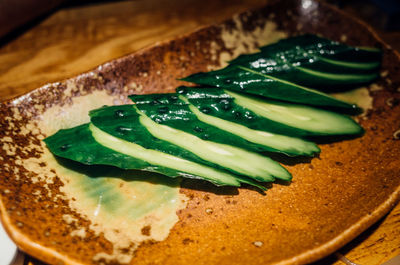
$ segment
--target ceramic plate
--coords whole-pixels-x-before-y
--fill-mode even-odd
[[[2,221],[12,238],[22,250],[39,259],[52,264],[195,264],[303,264],[317,260],[337,250],[379,219],[393,207],[399,198],[398,158],[400,153],[399,128],[400,112],[398,87],[400,79],[399,56],[386,45],[367,26],[332,8],[314,0],[274,2],[264,8],[243,13],[221,24],[204,28],[185,36],[153,46],[131,55],[105,64],[92,71],[62,82],[47,85],[15,99],[0,105],[1,143],[1,176],[0,180]],[[204,182],[184,180],[180,184],[161,176],[132,171],[119,172],[109,168],[83,169],[65,161],[56,160],[47,150],[42,139],[59,129],[73,126],[88,121],[87,111],[105,105],[128,103],[126,95],[174,91],[175,87],[184,84],[176,79],[192,73],[222,67],[226,61],[243,53],[255,51],[256,47],[299,33],[314,33],[353,45],[381,47],[384,51],[382,78],[363,90],[368,111],[357,119],[367,132],[363,137],[332,144],[322,144],[320,157],[307,161],[283,161],[294,177],[290,185],[275,184],[263,195],[255,190],[246,188],[218,188]],[[148,196],[138,202],[140,196]]]

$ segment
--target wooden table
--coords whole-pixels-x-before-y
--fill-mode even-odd
[[[47,83],[64,79],[89,70],[100,64],[110,60],[133,52],[150,44],[192,31],[202,25],[218,22],[246,9],[261,6],[266,1],[258,0],[232,0],[228,1],[196,0],[138,0],[136,1],[104,3],[63,8],[46,17],[0,45],[0,100],[8,99],[24,93]],[[381,221],[340,251],[344,255],[353,262],[364,265],[373,265],[380,264],[400,254],[400,204],[392,212]],[[382,35],[392,46],[400,50],[399,32],[395,32]],[[342,264],[335,255],[317,264]]]

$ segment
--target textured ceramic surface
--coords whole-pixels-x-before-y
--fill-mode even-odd
[[[1,216],[7,230],[19,247],[31,255],[51,264],[116,264],[120,263],[143,264],[186,264],[194,261],[199,264],[304,264],[328,255],[348,242],[390,210],[400,197],[399,157],[400,151],[399,131],[400,109],[400,81],[399,56],[388,47],[364,25],[317,1],[303,0],[272,4],[260,10],[246,12],[222,24],[205,28],[186,36],[153,46],[134,54],[105,64],[90,72],[68,80],[42,87],[28,94],[1,104],[0,109],[1,139],[0,160]],[[283,37],[305,32],[315,33],[353,45],[376,46],[384,49],[382,77],[377,83],[367,88],[373,99],[373,108],[358,120],[366,130],[364,137],[321,146],[321,156],[310,161],[282,161],[294,176],[291,185],[275,184],[263,195],[252,189],[218,188],[203,182],[184,180],[180,192],[181,205],[177,206],[178,212],[168,236],[151,239],[152,229],[140,227],[143,238],[138,240],[129,237],[129,231],[113,231],[114,238],[109,236],[109,227],[95,226],[96,222],[75,197],[71,195],[71,175],[57,169],[41,140],[55,130],[87,121],[87,110],[107,104],[127,103],[126,96],[135,93],[172,92],[177,85],[184,84],[175,79],[195,72],[213,69],[223,66],[224,62],[244,52],[251,52],[258,46]],[[124,244],[115,239],[123,236]]]

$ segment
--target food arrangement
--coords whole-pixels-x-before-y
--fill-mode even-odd
[[[397,135],[400,105],[396,105],[400,57],[383,42],[371,29],[321,2],[311,1],[311,6],[305,7],[303,1],[279,1],[264,8],[243,13],[221,24],[206,27],[190,34],[148,48],[125,57],[107,63],[89,72],[67,80],[45,86],[21,97],[1,104],[0,124],[4,129],[0,140],[3,145],[0,185],[3,191],[0,195],[1,217],[8,233],[23,251],[49,264],[185,264],[195,261],[200,264],[306,264],[329,255],[343,246],[387,213],[399,199],[398,157],[400,147]],[[241,54],[255,53],[257,47],[304,32],[314,33],[358,47],[381,47],[383,56],[380,77],[373,83],[337,96],[364,109],[364,114],[353,119],[363,127],[364,134],[358,135],[290,137],[316,144],[321,151],[306,155],[285,155],[293,150],[279,146],[281,151],[260,153],[282,164],[294,177],[290,182],[253,182],[269,189],[261,195],[258,188],[244,187],[220,186],[190,178],[169,178],[162,174],[139,170],[126,170],[108,166],[94,165],[90,166],[51,154],[43,140],[61,129],[70,128],[90,122],[88,113],[105,105],[132,104],[127,95],[159,94],[186,98],[193,106],[197,103],[186,92],[174,94],[176,86],[189,85],[175,79],[201,71],[205,72],[219,69]],[[335,108],[323,109],[341,114],[359,113],[356,107]],[[203,85],[206,89],[239,94],[243,92]],[[228,111],[226,121],[237,121],[246,117],[231,116]],[[265,148],[276,148],[274,141],[261,144]],[[219,118],[214,111],[205,114]],[[327,92],[342,90],[338,86]],[[363,100],[351,101],[349,97]],[[184,87],[188,91],[195,88]]]
[[[230,62],[228,66],[220,70],[192,75],[183,80],[214,87],[179,87],[175,94],[130,95],[134,105],[106,106],[89,112],[91,123],[60,131],[44,140],[55,155],[89,165],[110,165],[125,169],[137,169],[161,173],[170,177],[179,176],[207,180],[217,185],[240,186],[242,182],[265,190],[261,183],[279,180],[290,181],[292,176],[282,165],[268,157],[267,152],[276,152],[291,156],[313,156],[321,152],[315,142],[321,137],[360,136],[364,130],[346,114],[360,112],[359,107],[334,98],[322,90],[350,89],[371,82],[378,77],[381,55],[380,49],[352,47],[313,35],[291,37],[261,48],[258,53],[242,55]]]

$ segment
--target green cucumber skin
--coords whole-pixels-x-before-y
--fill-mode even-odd
[[[261,57],[255,61],[245,64],[239,65],[262,74],[267,75],[294,83],[303,86],[324,91],[335,91],[338,89],[343,89],[343,86],[348,87],[352,87],[364,85],[374,81],[379,77],[379,73],[376,71],[371,71],[365,72],[359,69],[348,68],[341,66],[331,65],[318,59],[318,57],[313,56],[310,58],[304,58],[293,63],[283,61],[286,59],[276,59],[271,62],[266,62],[265,58]],[[302,68],[306,70],[308,69],[314,71],[315,75],[301,70]],[[277,64],[277,66],[272,66],[269,64]],[[296,67],[292,65],[296,63]]]
[[[321,56],[326,58],[333,59],[363,63],[374,62],[380,62],[382,59],[382,51],[378,48],[370,48],[366,49],[361,47],[354,47],[334,41],[316,35],[306,34],[279,40],[278,42],[268,45],[260,47],[261,52],[265,54],[275,54],[284,51],[297,51],[292,54],[299,54],[305,51],[309,54]],[[231,61],[231,62],[240,61],[246,57],[242,55]]]
[[[139,120],[140,115],[136,111],[133,105],[123,105],[119,106],[110,106],[91,111],[90,114],[91,122],[97,127],[107,133],[115,137],[125,140],[129,142],[133,142],[147,149],[152,149],[200,164],[204,164],[221,169],[219,166],[204,160],[198,157],[192,153],[182,148],[163,140],[156,138],[150,134],[146,128],[142,126]]]
[[[314,58],[308,58],[307,60],[303,59],[304,60],[298,64],[301,66],[312,70],[337,74],[347,74],[349,71],[351,74],[362,75],[376,75],[378,72],[380,66],[380,62],[361,63],[353,62],[349,62],[329,59],[318,56]],[[319,90],[323,89],[323,87],[318,87]],[[310,59],[313,59],[312,63],[309,62]],[[307,86],[307,84],[303,84],[303,82],[300,82],[304,85]],[[370,77],[372,80],[374,76]],[[301,78],[300,76],[296,78]],[[335,88],[340,88],[339,86]]]
[[[252,129],[264,131],[307,139],[321,136],[336,135],[342,135],[339,133],[329,133],[317,131],[306,130],[298,128],[268,119],[257,114],[250,110],[235,103],[235,99],[223,90],[218,88],[202,88],[180,87],[177,92],[187,97],[189,101],[204,113],[218,117],[227,120],[239,123]],[[360,135],[363,133],[363,129],[350,118],[345,119],[359,129],[350,134],[353,135]],[[320,110],[310,107],[308,107],[310,111],[319,112]],[[346,116],[332,112],[332,115]],[[279,104],[285,104],[283,103],[275,102]]]
[[[342,90],[370,83],[379,77],[379,70],[382,54],[380,50],[366,50],[341,44],[313,35],[304,35],[283,40],[268,46],[262,47],[260,52],[253,54],[242,55],[229,62],[229,66],[220,70],[204,73],[199,73],[183,78],[182,80],[206,86],[213,86],[262,96],[274,99],[304,104],[341,108],[350,110],[356,106],[332,98],[327,94],[319,93],[313,89],[329,92]]]
[[[144,113],[149,117],[156,122],[194,135],[204,140],[230,145],[256,152],[277,152],[278,150],[249,142],[244,139],[226,131],[221,130],[215,127],[199,121],[195,115],[190,111],[188,105],[165,105],[157,106],[146,104],[137,105],[138,109]],[[159,112],[161,108],[162,113]]]
[[[90,129],[89,130],[90,124],[85,124],[72,128],[58,131],[57,133],[45,139],[44,141],[51,152],[56,156],[81,163],[88,166],[97,165],[114,166],[126,170],[141,170],[151,172],[159,173],[171,178],[181,177],[206,180],[217,186],[239,186],[234,184],[231,182],[229,183],[222,181],[214,176],[211,176],[207,178],[179,170],[149,163],[145,161],[110,149],[98,143],[94,138]],[[243,183],[255,186],[263,190],[266,188],[253,180],[238,176],[230,175],[233,180],[237,180]]]
[[[356,106],[334,98],[327,94],[318,91],[293,84],[292,83],[282,82],[263,76],[256,72],[246,71],[235,65],[219,70],[206,73],[197,73],[183,79],[185,81],[203,85],[210,86],[261,96],[272,99],[281,100],[295,103],[334,108],[348,112],[355,112],[359,111]]]
[[[154,94],[150,94],[134,95],[130,95],[129,97],[135,104],[139,106],[141,104],[147,104],[155,106],[160,105],[186,105],[186,103],[180,100],[177,94],[173,93],[158,93]]]
[[[311,35],[285,39],[276,44],[260,48],[261,52],[251,55],[243,55],[230,62],[230,66],[218,71],[193,75],[183,80],[191,82],[190,78],[205,79],[203,85],[212,85],[236,91],[297,103],[336,108],[347,111],[355,111],[356,107],[309,88],[328,91],[370,83],[377,78],[382,54],[380,50],[356,48],[330,41],[316,36]],[[145,161],[115,151],[99,144],[93,137],[88,123],[68,130],[62,130],[44,140],[54,155],[89,165],[110,165],[125,169],[136,169],[160,173],[170,177],[180,176],[199,179],[205,178],[174,169],[151,164]],[[205,139],[206,134],[217,142],[241,147],[256,151],[273,151],[259,145],[249,143],[237,136],[208,125],[206,130],[197,131],[205,124],[193,118],[193,114],[175,94],[167,95],[159,94],[157,99],[143,96],[138,101],[139,108],[153,120],[179,130],[188,132]],[[190,101],[205,114],[236,122],[243,116],[247,122],[246,126],[258,130],[264,130],[251,123],[263,120],[260,125],[269,125],[269,131],[282,134],[299,136],[304,138],[329,135],[322,133],[302,130],[266,119],[235,103],[235,97],[220,92],[203,94],[199,93],[191,98],[181,91]],[[132,142],[157,146],[156,150],[169,154],[177,154],[178,157],[224,170],[230,170],[204,160],[180,147],[154,137],[138,121],[137,112],[135,126],[127,127],[125,121],[117,126],[111,125],[111,120],[128,118],[132,120],[133,115],[119,115],[126,110],[118,106],[108,124],[104,125],[110,134],[121,139],[132,138]],[[234,175],[238,181],[264,189],[259,183],[243,175]],[[104,117],[93,110],[93,120],[98,119],[98,126],[104,122]],[[204,179],[218,185],[232,185],[213,179]],[[167,103],[169,110],[164,113]]]
[[[380,75],[377,71],[380,66],[381,58],[382,54],[380,50],[368,51],[346,45],[313,35],[303,35],[282,40],[274,44],[262,47],[260,52],[249,56],[247,60],[245,56],[230,63],[243,66],[260,72],[269,75],[301,85],[324,90],[331,88],[338,88],[342,89],[343,86],[354,86],[366,84],[375,80]],[[348,76],[343,79],[337,78],[329,78],[306,73],[298,70],[298,67],[300,67],[317,71]],[[335,61],[353,63],[349,65],[344,64],[338,65],[333,64]],[[344,53],[347,56],[340,56]],[[358,67],[353,64],[358,63]]]
[[[314,144],[307,142],[306,143],[309,149],[306,150],[300,147],[295,146],[289,149],[282,149],[274,148],[250,142],[243,138],[227,131],[219,129],[218,128],[203,122],[199,121],[197,117],[191,112],[188,105],[182,100],[177,100],[175,94],[151,94],[149,95],[133,95],[129,96],[139,109],[156,122],[193,134],[202,139],[224,144],[235,146],[252,151],[259,152],[275,152],[282,153],[289,156],[314,156],[315,154],[320,152],[319,148]],[[215,108],[215,102],[210,102],[210,106],[207,107]]]
[[[134,169],[155,172],[163,174],[169,177],[176,177],[182,175],[190,175],[190,174],[173,170],[173,169],[152,165],[151,165],[144,161],[112,150],[97,143],[93,137],[88,124],[84,124],[79,126],[68,129],[60,130],[55,134],[46,138],[44,141],[51,152],[56,156],[72,160],[87,165],[103,165],[114,166],[123,169]],[[191,177],[198,178],[195,175]]]
[[[373,62],[379,64],[376,66],[371,66],[366,69],[370,70],[378,68],[382,60],[382,50],[378,48],[369,48],[355,47],[337,42],[311,34],[302,35],[283,39],[275,43],[261,47],[260,48],[261,54],[266,57],[275,57],[275,54],[283,55],[290,58],[290,61],[294,61],[301,60],[305,58],[309,58],[308,56],[316,56],[320,58],[343,61],[369,64]],[[241,55],[229,62],[232,64],[237,64],[246,63],[255,58],[248,55]],[[305,52],[307,56],[303,56]]]
[[[91,122],[101,130],[113,136],[129,142],[133,142],[145,148],[160,151],[183,159],[213,167],[223,171],[227,171],[237,175],[248,177],[246,174],[238,172],[232,169],[209,161],[201,158],[195,154],[174,144],[159,139],[152,136],[148,130],[143,126],[139,120],[140,116],[135,109],[135,105],[122,105],[118,106],[104,107],[90,112]],[[258,176],[259,180],[263,177],[263,181],[273,181],[275,177],[289,179],[291,178],[290,174],[281,166],[276,162],[270,161],[282,171],[282,176],[269,174],[264,176]]]

